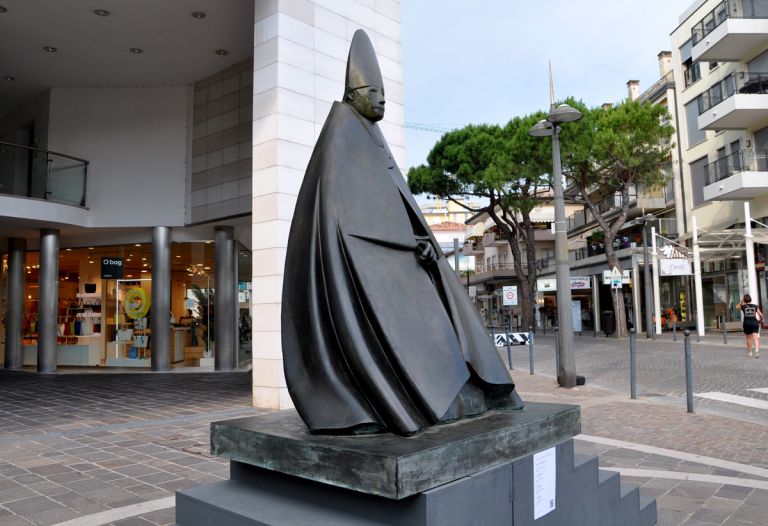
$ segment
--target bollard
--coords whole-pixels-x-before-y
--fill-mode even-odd
[[[637,399],[637,365],[636,342],[636,331],[634,327],[630,329],[630,383],[631,399]]]
[[[685,338],[684,342],[685,358],[686,381],[687,401],[687,413],[694,413],[693,400],[693,384],[692,361],[692,356],[690,340],[690,330],[686,329],[684,332]]]
[[[677,341],[676,330],[676,321],[673,321],[672,327],[673,329],[673,341],[675,342]]]
[[[530,375],[534,375],[534,367],[533,354],[534,356],[533,347],[534,343],[533,338],[533,327],[529,326],[528,338],[529,348],[529,361]]]
[[[560,359],[559,352],[560,348],[559,335],[559,328],[557,325],[554,327],[555,347],[555,358],[556,372],[556,376],[559,384],[560,370]]]
[[[511,315],[508,319],[506,343],[508,358],[509,369],[512,370],[513,368],[512,359],[511,344],[510,339],[511,341]]]
[[[723,337],[724,344],[727,344],[728,342],[727,328],[726,317],[724,313],[722,316]]]

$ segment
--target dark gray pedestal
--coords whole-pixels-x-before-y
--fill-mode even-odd
[[[212,424],[212,450],[231,459],[231,480],[177,492],[177,523],[181,526],[204,525],[228,526],[253,525],[269,526],[336,525],[460,526],[543,525],[647,525],[656,523],[655,501],[641,502],[636,488],[621,488],[617,473],[599,472],[596,457],[580,458],[574,456],[572,436],[580,431],[578,407],[531,403],[521,412],[492,412],[478,418],[436,427],[408,439],[394,436],[336,437],[309,435],[294,412],[284,412]],[[533,452],[556,447],[556,509],[533,522]]]

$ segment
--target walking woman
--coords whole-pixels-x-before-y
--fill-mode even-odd
[[[736,306],[743,311],[743,331],[746,337],[746,343],[749,357],[753,356],[754,349],[754,357],[759,358],[759,332],[760,326],[763,316],[761,311],[758,305],[753,303],[750,294],[745,294],[742,301]]]

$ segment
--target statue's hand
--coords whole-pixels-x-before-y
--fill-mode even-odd
[[[421,240],[417,245],[416,251],[419,262],[424,266],[432,265],[437,262],[437,255],[435,250],[430,242],[426,240]]]

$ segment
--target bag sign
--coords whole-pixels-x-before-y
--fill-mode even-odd
[[[124,279],[124,262],[123,258],[107,257],[103,257],[101,261],[101,279]]]
[[[518,297],[517,286],[503,286],[503,306],[513,306],[518,305]]]

